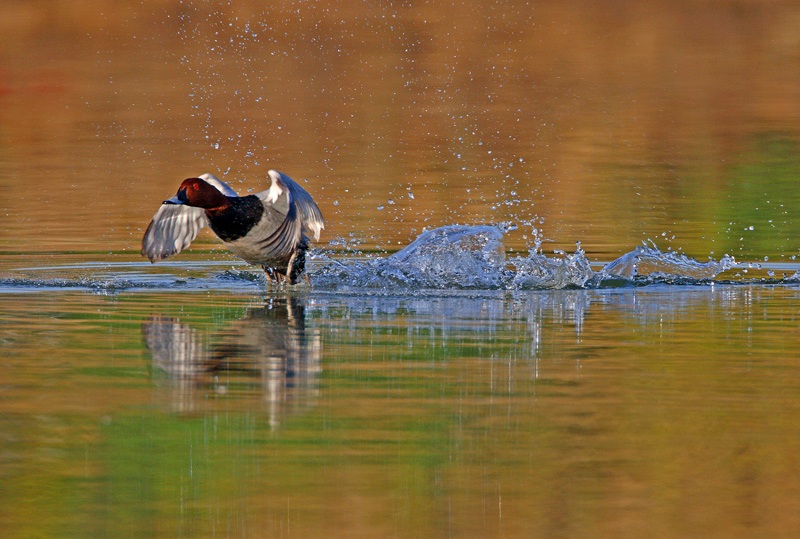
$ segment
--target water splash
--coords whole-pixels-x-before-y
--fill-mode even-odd
[[[370,260],[340,260],[321,255],[316,261],[319,265],[311,275],[315,287],[330,290],[377,289],[390,292],[411,291],[422,289],[451,289],[512,290],[619,287],[661,283],[676,284],[698,284],[709,281],[735,265],[735,260],[727,255],[718,261],[701,262],[674,252],[665,253],[652,246],[642,245],[595,272],[579,244],[574,253],[556,252],[556,256],[546,256],[536,249],[528,256],[506,259],[503,236],[508,227],[502,224],[495,226],[447,226],[425,232],[406,248],[391,256]]]
[[[583,287],[595,274],[583,250],[579,246],[574,254],[559,252],[560,258],[550,258],[538,252],[533,252],[528,258],[519,258],[512,261],[515,267],[515,274],[510,283],[510,288],[517,289],[557,289]]]
[[[503,234],[514,228],[507,224],[473,226],[452,225],[427,231],[401,251],[385,257],[367,258],[357,253],[354,258],[345,258],[323,251],[315,251],[309,258],[307,269],[314,290],[353,294],[386,294],[419,295],[426,291],[495,291],[615,288],[657,284],[678,285],[698,285],[715,282],[720,274],[734,268],[741,271],[724,282],[797,284],[800,280],[800,264],[779,263],[761,264],[740,264],[727,255],[718,260],[702,262],[674,252],[662,252],[653,245],[644,244],[596,270],[599,264],[592,265],[579,245],[574,253],[557,252],[553,255],[544,255],[537,246],[528,256],[506,258]],[[263,277],[259,271],[243,263],[226,260],[197,262],[177,261],[153,266],[147,263],[88,262],[71,266],[56,266],[18,269],[12,276],[0,276],[0,293],[76,289],[104,294],[146,290],[225,291],[263,290]],[[767,277],[755,277],[751,270],[767,269]],[[783,278],[775,278],[773,269],[783,272]]]
[[[654,246],[643,244],[608,264],[597,274],[597,279],[601,280],[617,278],[648,283],[657,282],[670,282],[683,281],[688,283],[707,281],[711,280],[721,273],[737,265],[735,259],[727,254],[718,261],[712,259],[704,263],[675,252],[662,252]]]
[[[315,287],[326,289],[363,288],[388,290],[443,289],[479,289],[484,290],[515,289],[558,289],[570,287],[582,287],[595,274],[580,247],[574,254],[564,254],[559,258],[551,258],[534,251],[529,257],[506,260],[503,236],[507,226],[465,226],[453,225],[426,231],[407,247],[389,257],[367,261],[359,260],[346,261],[326,258],[312,276]]]
[[[499,289],[508,278],[505,260],[502,229],[494,226],[459,226],[455,225],[426,231],[407,247],[389,257],[370,260],[349,260],[323,259],[322,267],[311,275],[315,286],[328,289],[341,287],[370,288]]]

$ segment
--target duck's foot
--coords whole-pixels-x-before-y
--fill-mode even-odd
[[[262,266],[263,270],[264,269],[266,280],[269,285],[271,283],[280,284],[286,281],[286,276],[273,268],[272,267]]]
[[[286,273],[289,283],[293,285],[298,283],[301,276],[301,274],[306,282],[310,284],[310,280],[305,272],[306,249],[298,249],[293,252],[287,265],[287,269]]]
[[[310,285],[310,280],[305,273],[305,261],[306,249],[298,248],[291,255],[286,266],[285,272],[274,267],[268,266],[262,266],[265,273],[267,283],[286,284],[294,285],[299,283],[301,279]]]

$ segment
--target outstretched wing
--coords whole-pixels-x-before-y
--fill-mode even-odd
[[[204,209],[182,205],[168,204],[163,204],[156,213],[147,228],[142,241],[142,255],[147,256],[151,262],[156,262],[178,253],[190,245],[201,229],[208,224]]]
[[[287,175],[275,170],[269,170],[268,173],[272,182],[270,188],[267,192],[267,200],[274,203],[284,191],[288,191],[289,195],[290,201],[294,203],[299,213],[304,226],[312,232],[315,240],[319,239],[320,232],[324,227],[324,220],[318,207],[309,193]]]
[[[142,255],[148,257],[151,262],[156,262],[178,253],[190,245],[202,228],[208,224],[204,209],[180,204],[164,203],[156,213],[145,232],[142,242]],[[204,173],[198,177],[211,185],[228,197],[238,197],[237,193],[229,186],[210,173]]]

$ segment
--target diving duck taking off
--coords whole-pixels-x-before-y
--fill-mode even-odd
[[[232,188],[211,174],[186,179],[181,184],[176,195],[164,201],[147,228],[142,241],[142,255],[155,262],[176,254],[187,248],[204,226],[209,226],[229,250],[250,264],[259,265],[264,269],[268,282],[287,282],[295,285],[305,270],[305,256],[310,242],[303,230],[310,232],[317,241],[325,222],[318,207],[308,192],[286,175],[273,169],[267,172],[272,182],[269,189],[255,194],[239,197]]]

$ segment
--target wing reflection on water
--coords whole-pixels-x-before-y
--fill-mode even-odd
[[[595,341],[598,334],[636,335],[660,333],[660,341],[693,320],[715,320],[721,312],[734,314],[760,289],[749,287],[662,287],[601,291],[567,290],[543,293],[515,292],[455,292],[448,295],[376,296],[353,294],[323,294],[268,299],[263,307],[249,309],[243,317],[211,332],[176,317],[153,316],[142,325],[143,337],[162,388],[166,388],[171,408],[181,413],[200,413],[222,405],[253,410],[252,398],[262,398],[271,426],[283,425],[288,417],[315,406],[319,397],[323,338],[326,344],[329,374],[335,376],[343,365],[351,366],[378,358],[392,362],[374,369],[411,362],[445,362],[452,359],[457,367],[464,358],[490,358],[495,365],[506,360],[508,376],[518,379],[521,369],[529,371],[532,380],[558,372],[563,358],[574,358],[576,373],[600,348],[587,351],[582,345],[587,333]],[[752,326],[752,320],[746,317],[734,321],[746,329]]]
[[[270,423],[274,428],[281,423],[283,417],[299,412],[312,406],[317,397],[322,345],[318,331],[306,329],[304,299],[296,297],[272,299],[263,307],[249,309],[244,317],[212,335],[191,327],[176,317],[153,316],[142,325],[143,340],[152,358],[153,366],[167,374],[170,392],[170,406],[179,413],[196,413],[210,395],[229,397],[247,395],[260,390],[268,410]]]

